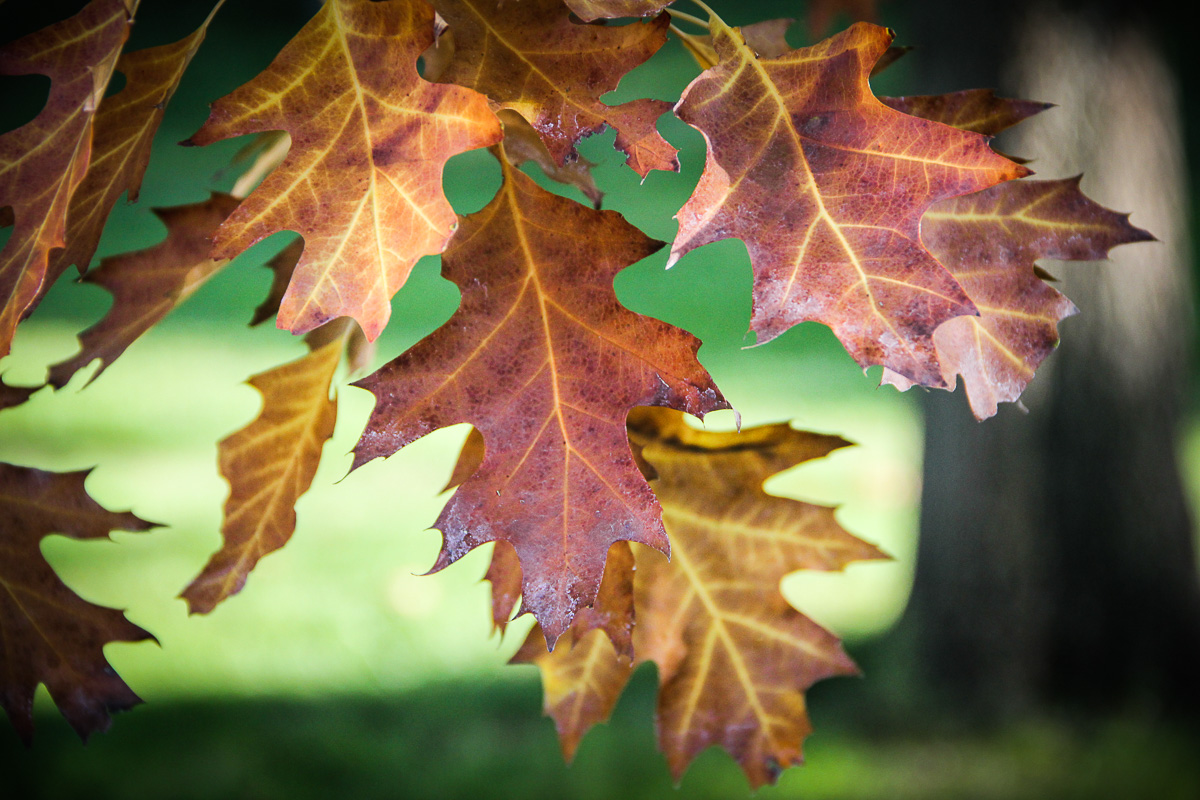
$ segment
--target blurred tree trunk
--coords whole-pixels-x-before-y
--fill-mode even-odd
[[[1032,165],[1044,179],[1084,173],[1083,188],[1094,200],[1119,210],[1134,210],[1132,220],[1162,241],[1117,248],[1110,263],[1044,264],[1082,311],[1061,326],[1063,344],[1044,364],[1023,399],[1028,415],[1011,406],[986,423],[975,423],[961,394],[929,393],[921,530],[914,590],[900,633],[910,640],[922,682],[948,707],[975,717],[997,719],[1055,705],[1109,712],[1135,705],[1192,714],[1200,711],[1196,653],[1200,653],[1200,598],[1193,528],[1178,469],[1177,442],[1193,337],[1184,160],[1177,86],[1147,28],[1121,15],[1127,4],[1070,13],[1014,4],[972,23],[962,17],[987,11],[938,1],[921,5],[922,12],[962,31],[992,31],[988,42],[965,42],[986,56],[958,55],[944,73],[959,76],[989,54],[1004,51],[1009,68],[1004,93],[1061,105],[1021,125],[1000,149],[1036,159]],[[998,82],[977,71],[971,78],[993,87]]]

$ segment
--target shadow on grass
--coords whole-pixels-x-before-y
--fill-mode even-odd
[[[144,706],[117,719],[113,731],[82,747],[62,720],[41,715],[35,748],[25,752],[12,737],[0,747],[0,766],[6,797],[21,798],[373,798],[737,798],[751,795],[737,768],[727,756],[714,750],[702,754],[675,790],[653,740],[654,673],[641,669],[610,723],[589,733],[573,766],[563,765],[550,722],[537,715],[541,696],[535,680],[512,679],[444,684],[389,697],[359,695],[302,699],[195,700]],[[1128,722],[1113,722],[1086,729],[1032,723],[983,737],[856,730],[859,724],[827,724],[818,708],[818,731],[807,746],[809,765],[786,772],[778,786],[758,792],[758,798],[1077,798],[1136,797],[1188,800],[1200,796],[1200,768],[1196,738]]]

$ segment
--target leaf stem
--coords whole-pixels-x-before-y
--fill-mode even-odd
[[[683,22],[688,22],[707,29],[709,25],[708,21],[694,15],[679,11],[668,7],[666,10],[673,20],[677,20]]]
[[[692,3],[697,6],[706,13],[707,13],[710,19],[714,19],[721,20],[720,16],[702,0],[691,0]]]

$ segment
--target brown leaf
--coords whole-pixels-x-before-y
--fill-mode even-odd
[[[761,483],[771,475],[848,444],[839,438],[796,431],[783,423],[727,433],[699,431],[686,424],[682,414],[665,409],[638,408],[629,417],[630,440],[641,448],[659,476],[651,483],[662,504],[665,523],[673,544],[670,563],[653,551],[639,549],[632,577],[637,614],[633,642],[638,661],[656,661],[660,677],[658,740],[677,779],[700,751],[715,743],[724,746],[739,761],[754,787],[773,781],[781,768],[800,761],[800,744],[810,730],[803,693],[818,679],[857,671],[833,636],[790,607],[778,589],[783,576],[798,569],[837,570],[856,560],[886,558],[882,552],[839,528],[830,509],[765,494]],[[589,726],[607,718],[630,673],[604,635],[586,633],[589,620],[581,616],[551,655],[544,652],[536,627],[515,660],[535,662],[543,672],[547,713],[554,717],[568,756]]]
[[[786,33],[795,20],[788,18],[777,18],[743,26],[739,29],[746,42],[760,57],[776,58],[792,51],[786,40]],[[708,69],[717,64],[719,60],[710,35],[688,36],[680,40],[692,54],[702,69]]]
[[[728,406],[695,357],[699,342],[681,330],[623,309],[611,289],[615,273],[660,248],[615,212],[594,210],[542,190],[530,179],[503,161],[504,186],[487,208],[465,218],[443,258],[444,275],[462,289],[462,306],[445,326],[359,384],[376,395],[376,406],[355,451],[355,466],[388,455],[436,428],[470,421],[482,434],[487,448],[482,464],[451,498],[435,524],[445,540],[434,570],[443,568],[483,542],[503,539],[514,545],[522,566],[524,607],[535,614],[552,642],[567,628],[577,609],[593,603],[609,545],[623,538],[666,550],[658,504],[632,460],[625,430],[625,415],[635,405],[671,405],[699,415]]]
[[[647,17],[656,15],[676,0],[565,0],[566,6],[583,21],[590,22],[601,19],[611,19],[627,17]]]
[[[29,745],[33,735],[33,698],[38,683],[45,684],[60,711],[85,741],[92,732],[108,730],[111,712],[126,710],[141,701],[111,668],[103,656],[103,645],[113,641],[134,642],[152,638],[149,633],[127,621],[122,612],[83,601],[60,581],[41,554],[40,541],[53,532],[81,540],[108,538],[110,530],[143,531],[153,526],[131,514],[108,512],[88,496],[83,484],[88,472],[54,473],[0,463],[0,702],[21,738]]]
[[[105,99],[94,119],[95,130],[91,160],[86,177],[72,196],[69,207],[66,248],[52,257],[48,279],[50,283],[74,263],[82,273],[89,267],[108,216],[121,194],[127,192],[129,202],[136,201],[150,156],[152,143],[166,108],[192,58],[205,38],[208,25],[212,18],[211,14],[196,31],[175,43],[124,54],[116,63],[116,70],[125,76],[127,85],[118,93]]]
[[[507,541],[496,540],[491,561],[483,579],[491,583],[493,630],[502,634],[506,631],[508,623],[512,620],[520,597],[522,580],[519,560],[515,550]],[[541,645],[545,648],[545,639],[541,636]]]
[[[336,402],[329,399],[332,381],[347,339],[338,334],[302,358],[253,377],[249,382],[263,395],[263,410],[253,422],[218,443],[220,472],[231,485],[222,528],[223,545],[180,596],[189,603],[189,613],[209,613],[224,600],[241,590],[250,572],[264,556],[286,545],[296,526],[295,504],[311,485],[318,466],[324,444],[332,435],[336,418]]]
[[[989,136],[993,136],[1012,126],[1053,106],[1048,103],[997,97],[991,89],[976,89],[942,95],[893,97],[880,97],[881,101],[887,106],[903,113],[952,126],[959,129]]]
[[[58,388],[65,386],[74,374],[98,357],[102,362],[90,380],[94,380],[137,339],[192,294],[229,261],[210,259],[211,237],[216,228],[238,205],[237,198],[214,192],[210,199],[200,203],[153,210],[167,227],[166,239],[147,249],[105,258],[98,267],[85,275],[83,281],[100,285],[113,294],[113,305],[102,319],[80,335],[81,351],[73,357],[51,367],[48,382]]]
[[[591,171],[594,164],[580,157],[561,166],[554,161],[541,138],[525,119],[512,110],[504,109],[499,114],[504,126],[505,135],[503,153],[508,162],[518,168],[529,162],[537,164],[547,176],[556,181],[577,187],[592,203],[594,208],[600,208],[603,194],[596,184]]]
[[[942,385],[932,341],[933,330],[947,318],[976,312],[962,288],[919,242],[920,216],[934,201],[978,190],[1029,171],[991,152],[986,138],[895,112],[871,95],[867,80],[872,65],[887,50],[893,36],[885,29],[862,22],[814,47],[798,49],[778,59],[759,59],[737,31],[715,18],[711,27],[721,64],[701,74],[686,90],[677,109],[678,116],[704,133],[709,147],[706,168],[693,195],[679,212],[680,229],[672,248],[672,262],[696,247],[733,236],[745,241],[755,274],[752,327],[765,342],[801,321],[814,320],[828,324],[860,365],[882,364],[924,385]]]
[[[0,357],[9,353],[16,324],[47,287],[46,276],[52,249],[64,247],[70,198],[85,178],[92,149],[93,119],[129,30],[131,12],[124,0],[93,0],[76,15],[12,42],[0,50],[0,75],[43,74],[52,80],[46,107],[30,123],[0,136],[0,208],[11,207],[14,229],[0,253]]]
[[[213,258],[229,258],[280,229],[297,230],[305,239],[304,251],[278,313],[278,326],[300,333],[340,316],[353,317],[373,341],[390,316],[390,301],[420,257],[441,252],[453,229],[455,216],[441,189],[444,162],[457,153],[497,142],[501,129],[485,98],[465,88],[431,84],[417,76],[416,59],[433,40],[433,10],[421,0],[330,0],[257,78],[215,103],[208,121],[189,143],[204,144],[239,135],[274,130],[288,131],[293,147],[280,165],[215,234]]]
[[[272,283],[267,297],[255,310],[250,325],[255,326],[274,317],[277,313],[292,278],[294,271],[304,249],[304,238],[296,238],[263,265],[272,271]]]
[[[657,133],[656,120],[671,107],[667,102],[642,98],[613,107],[602,103],[600,96],[616,88],[622,76],[651,57],[665,43],[669,21],[664,14],[653,21],[620,26],[582,25],[574,22],[560,0],[531,0],[501,5],[492,0],[436,0],[435,5],[454,35],[455,57],[441,75],[441,80],[470,87],[486,94],[501,108],[511,109],[524,117],[541,136],[555,163],[563,165],[576,156],[575,145],[583,138],[608,126],[616,129],[616,147],[626,153],[628,165],[644,177],[651,170],[678,170],[676,151]]]
[[[540,628],[535,626],[510,662],[536,664],[542,675],[545,714],[554,719],[565,759],[571,761],[582,737],[592,726],[608,719],[632,671],[634,557],[628,542],[616,542],[610,550],[595,607],[582,609],[554,652],[549,652]]]
[[[1062,180],[1009,182],[969,196],[946,200],[932,207],[922,219],[922,241],[958,280],[980,310],[980,317],[957,317],[942,324],[933,335],[945,382],[952,387],[960,373],[973,411],[978,420],[994,415],[1000,402],[1015,402],[1043,360],[1058,343],[1057,323],[1077,310],[1069,300],[1045,283],[1036,272],[1035,259],[1102,260],[1115,245],[1154,239],[1149,233],[1128,224],[1128,215],[1110,211],[1082,195],[1078,177]],[[907,382],[885,373],[885,380],[905,390]]]

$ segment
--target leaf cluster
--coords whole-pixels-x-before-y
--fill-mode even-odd
[[[848,444],[779,424],[720,434],[697,429],[684,418],[731,407],[696,356],[700,341],[685,331],[625,309],[612,291],[615,274],[664,247],[610,209],[577,145],[606,127],[636,174],[679,169],[675,148],[658,133],[658,119],[672,113],[704,135],[706,168],[682,209],[666,266],[686,270],[690,251],[730,237],[744,241],[754,276],[751,327],[760,344],[807,320],[827,324],[861,367],[883,366],[885,383],[953,389],[960,375],[978,418],[1017,398],[1057,341],[1057,323],[1076,308],[1049,285],[1037,259],[1102,259],[1112,246],[1151,237],[1082,195],[1078,180],[1043,181],[990,146],[990,136],[1048,107],[976,90],[940,96],[875,97],[869,79],[901,54],[890,30],[865,22],[798,50],[786,42],[787,19],[734,28],[699,1],[691,14],[661,0],[329,0],[256,78],[213,103],[208,121],[184,143],[193,147],[250,135],[233,191],[157,212],[168,230],[161,244],[91,263],[107,216],[122,193],[136,201],[156,130],[213,17],[177,43],[124,53],[137,0],[92,0],[77,15],[3,46],[0,74],[49,76],[50,100],[29,124],[0,136],[0,222],[11,229],[0,255],[0,357],[52,283],[72,267],[114,295],[110,312],[80,336],[80,353],[50,368],[47,384],[58,389],[99,358],[92,381],[130,345],[247,248],[281,230],[300,235],[269,262],[275,280],[253,318],[308,337],[308,354],[250,379],[264,403],[258,418],[219,443],[219,469],[230,485],[219,550],[181,595],[193,613],[208,613],[242,588],[259,559],[287,543],[336,418],[340,364],[361,372],[417,259],[440,254],[444,276],[462,290],[461,307],[444,326],[357,383],[376,403],[354,452],[354,467],[391,454],[435,429],[467,421],[474,427],[450,483],[456,489],[435,524],[444,541],[434,571],[492,541],[493,621],[502,630],[520,608],[538,621],[515,660],[538,664],[568,758],[589,726],[607,717],[635,663],[655,661],[660,675],[659,740],[677,777],[708,744],[723,744],[757,787],[799,760],[808,725],[803,694],[817,680],[856,671],[835,637],[789,606],[778,590],[783,575],[798,569],[834,570],[885,554],[840,528],[829,509],[766,495],[765,478]],[[82,476],[0,464],[0,701],[25,740],[32,736],[31,697],[41,682],[84,737],[138,699],[103,661],[102,644],[149,637],[120,614],[77,599],[44,562],[37,543],[51,532],[91,538],[150,526],[130,514],[110,514],[87,497]],[[611,106],[602,97],[675,36],[697,60],[698,74],[675,103],[643,98]],[[489,147],[501,166],[502,186],[482,211],[457,216],[442,190],[443,167],[454,154]],[[583,192],[591,206],[548,191],[521,170],[527,164]],[[0,408],[19,404],[40,387],[0,387]],[[840,4],[819,3],[809,22],[822,31]],[[106,97],[113,73],[125,75],[125,88]]]

